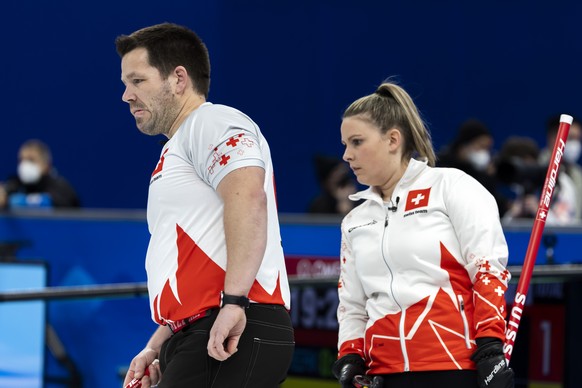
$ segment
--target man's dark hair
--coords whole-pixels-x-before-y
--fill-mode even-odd
[[[138,48],[145,48],[148,53],[149,64],[160,72],[161,76],[165,79],[170,75],[177,66],[184,66],[192,80],[195,90],[207,98],[210,84],[210,63],[208,51],[201,39],[192,31],[185,27],[170,23],[163,23],[138,30],[129,35],[121,35],[116,38],[115,43],[118,54],[123,58],[128,53]]]

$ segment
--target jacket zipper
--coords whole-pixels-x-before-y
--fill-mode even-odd
[[[464,329],[464,334],[465,342],[467,349],[471,349],[471,347],[469,335],[469,327],[465,312],[464,303],[462,295],[457,295],[457,296],[459,303],[460,313],[462,318]]]
[[[393,299],[396,304],[399,308],[401,312],[401,318],[399,324],[399,339],[404,362],[404,371],[407,372],[410,370],[408,355],[406,346],[405,325],[405,318],[406,314],[396,299],[394,295],[393,288],[393,284],[394,276],[390,267],[387,262],[386,257],[384,253],[384,245],[387,229],[389,222],[389,216],[387,212],[386,213],[383,233],[382,240],[382,256],[385,263],[391,275],[390,287],[390,291]]]

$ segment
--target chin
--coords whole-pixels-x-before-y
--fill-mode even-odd
[[[139,131],[144,134],[147,135],[153,136],[161,134],[162,132],[152,128],[146,127],[138,126]]]
[[[362,185],[371,186],[365,179],[365,178],[356,177],[357,182]]]

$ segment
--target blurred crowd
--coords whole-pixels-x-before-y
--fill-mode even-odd
[[[554,116],[547,121],[545,143],[540,145],[533,137],[521,136],[509,136],[495,152],[493,134],[483,122],[473,119],[467,120],[460,125],[455,139],[440,152],[437,163],[439,167],[454,167],[462,170],[476,179],[486,187],[496,199],[502,221],[506,223],[516,219],[530,219],[535,217],[537,210],[551,155],[556,139],[560,123],[560,116]],[[556,186],[547,218],[547,224],[558,225],[570,225],[580,222],[582,206],[582,168],[579,163],[581,147],[582,128],[579,121],[575,120],[571,125]]]
[[[469,119],[460,124],[453,139],[442,148],[437,156],[437,167],[450,167],[462,170],[476,179],[493,195],[498,205],[500,217],[505,224],[522,219],[533,219],[536,214],[551,155],[556,139],[560,123],[560,115],[549,118],[545,126],[545,143],[539,144],[533,137],[523,136],[509,136],[496,148],[493,133],[485,123],[477,119]],[[582,132],[582,125],[575,118],[570,128],[557,182],[546,223],[552,225],[572,225],[582,221],[582,167],[580,163]],[[314,159],[314,166],[321,190],[308,209],[310,213],[331,213],[346,215],[357,203],[350,202],[347,197],[359,190],[356,182],[347,165],[338,157],[317,155]]]
[[[442,148],[437,156],[437,167],[453,167],[464,171],[480,182],[494,197],[497,202],[501,219],[505,224],[517,219],[530,219],[535,217],[552,150],[556,139],[560,123],[558,115],[548,119],[545,128],[545,143],[539,144],[533,137],[521,136],[509,136],[497,148],[492,132],[484,122],[476,119],[469,119],[460,124],[453,139]],[[0,183],[0,209],[33,208],[76,208],[81,205],[78,196],[72,185],[58,173],[52,162],[51,150],[46,143],[36,139],[32,139],[23,143],[17,152],[17,166],[15,174]],[[582,167],[580,160],[582,149],[582,125],[575,118],[570,129],[546,224],[559,225],[571,225],[582,222]],[[345,215],[359,204],[347,197],[361,189],[347,165],[340,157],[327,155],[316,155],[313,159],[314,170],[320,190],[306,209],[308,213]]]

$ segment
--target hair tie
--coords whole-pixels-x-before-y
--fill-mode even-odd
[[[382,97],[393,98],[392,94],[391,93],[387,88],[383,87],[379,87],[374,93]]]

